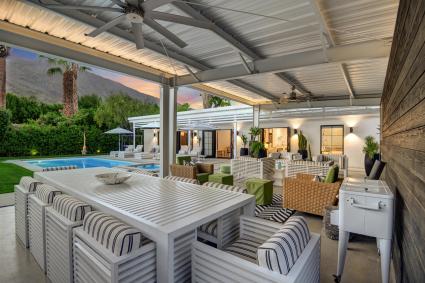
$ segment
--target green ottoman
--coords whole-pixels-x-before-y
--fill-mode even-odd
[[[264,179],[254,178],[250,178],[252,179],[247,179],[245,183],[247,190],[249,194],[255,195],[256,199],[256,204],[259,205],[265,205],[272,204],[273,194],[273,181],[268,180]]]
[[[209,177],[210,173],[197,173],[197,179],[201,185],[204,183],[209,181]]]
[[[210,182],[221,183],[219,184],[233,185],[233,175],[220,173],[215,173],[217,174],[212,174],[208,176],[208,181]]]
[[[220,173],[227,174],[231,174],[231,165],[229,164],[221,164],[220,167]]]

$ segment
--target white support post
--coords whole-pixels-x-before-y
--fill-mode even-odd
[[[192,149],[192,140],[191,136],[192,132],[191,130],[188,130],[188,148],[189,154]]]
[[[160,104],[160,177],[164,178],[169,175],[169,155],[170,133],[170,89],[168,85],[161,85]]]
[[[136,145],[136,127],[134,122],[132,123],[133,131],[133,149],[135,149]]]
[[[169,163],[170,165],[174,163],[176,159],[176,144],[177,122],[177,103],[178,87],[174,87],[173,91],[170,94],[170,112],[169,110],[170,115],[169,120],[170,129],[169,150],[170,150],[169,155]]]
[[[253,108],[253,127],[259,127],[260,119],[260,105],[254,105]]]
[[[237,136],[238,138],[237,131],[238,131],[237,128],[237,121],[234,122],[233,139],[233,159],[236,159],[237,157]]]

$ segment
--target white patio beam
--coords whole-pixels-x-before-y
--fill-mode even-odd
[[[175,162],[176,158],[176,147],[177,119],[177,105],[178,91],[178,87],[174,87],[173,91],[170,94],[170,99],[169,103],[170,105],[169,114],[170,112],[169,119],[170,130],[169,145],[169,165],[173,164]]]
[[[170,140],[170,89],[168,85],[161,85],[160,102],[160,137],[159,141],[160,145],[160,177],[163,178],[169,175],[170,155],[170,146],[169,148]]]
[[[350,99],[339,97],[338,98],[314,101],[316,100],[310,101],[310,105],[306,102],[291,103],[285,104],[275,104],[261,105],[261,110],[275,110],[276,108],[281,109],[289,109],[312,108],[338,107],[361,106],[380,106],[380,97],[364,98],[357,98],[354,100],[350,101]]]
[[[310,0],[311,4],[321,27],[322,36],[326,36],[325,37],[330,47],[335,47],[336,45],[335,39],[332,31],[325,16],[322,11],[320,5],[317,0]],[[351,80],[348,73],[345,63],[341,63],[339,67],[344,80],[344,82],[349,92],[350,96],[350,98],[354,98],[355,96],[354,91]]]
[[[333,63],[341,63],[359,60],[375,59],[380,58],[384,58],[389,56],[391,46],[386,42],[378,40],[374,40],[364,42],[337,46],[324,51],[318,50],[304,52],[262,59],[249,63],[252,68],[255,64],[256,74],[275,73],[283,72],[287,70],[322,64]],[[250,76],[242,64],[202,71],[195,73],[197,78],[203,83],[224,80],[228,80]],[[198,83],[191,75],[177,76],[177,86],[188,85]]]

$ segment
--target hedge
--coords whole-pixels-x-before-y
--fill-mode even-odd
[[[0,156],[17,156],[40,155],[59,155],[80,154],[83,146],[83,139],[84,127],[76,125],[42,126],[35,124],[25,124],[25,125],[10,127],[7,132],[0,141]],[[94,126],[85,128],[86,138],[87,153],[91,154],[98,153],[108,153],[109,151],[117,148],[118,137],[115,135],[108,135],[103,133],[102,130]]]

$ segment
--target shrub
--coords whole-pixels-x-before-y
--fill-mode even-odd
[[[10,125],[11,114],[10,111],[4,109],[0,109],[0,139],[2,139],[5,135]]]

